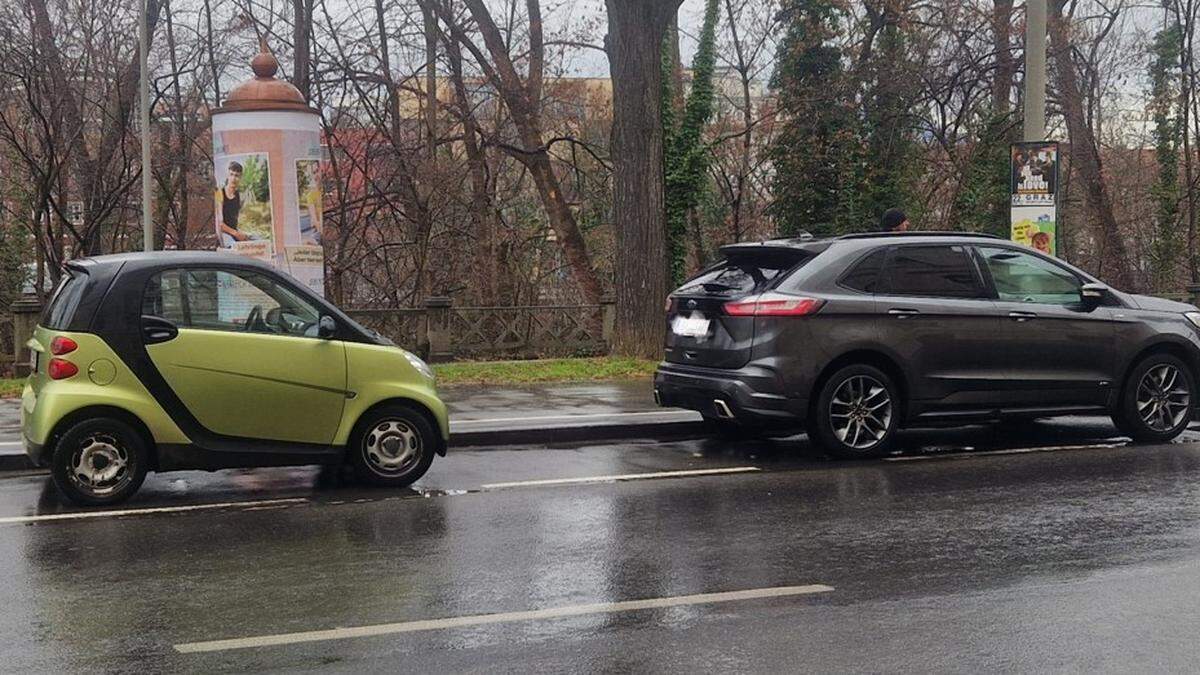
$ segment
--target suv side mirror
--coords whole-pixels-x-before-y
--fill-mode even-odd
[[[322,315],[319,320],[318,325],[318,337],[322,339],[331,339],[336,335],[337,329],[336,321],[330,315]]]
[[[1081,300],[1083,307],[1089,311],[1103,304],[1105,300],[1109,297],[1110,291],[1109,287],[1100,283],[1087,283],[1080,287]]]

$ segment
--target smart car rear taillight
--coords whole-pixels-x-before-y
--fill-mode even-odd
[[[64,359],[56,358],[52,358],[47,365],[47,373],[51,379],[56,380],[66,379],[75,376],[79,371],[78,366]]]
[[[814,298],[776,294],[764,294],[724,304],[724,309],[727,314],[733,316],[778,317],[795,317],[811,315],[819,310],[825,304],[824,300]]]
[[[78,344],[71,338],[63,336],[55,336],[50,343],[50,350],[53,355],[58,356],[64,355],[73,352],[78,348]]]

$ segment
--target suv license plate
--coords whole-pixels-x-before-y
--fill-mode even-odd
[[[710,324],[710,320],[700,315],[695,315],[687,317],[679,316],[675,318],[672,324],[672,329],[674,333],[681,336],[698,338],[707,336]]]

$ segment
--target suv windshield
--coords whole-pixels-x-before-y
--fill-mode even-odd
[[[56,330],[65,330],[70,325],[87,286],[86,274],[76,270],[66,270],[43,315],[42,324],[45,328]]]
[[[766,290],[788,273],[811,258],[804,251],[775,251],[734,252],[724,260],[704,271],[678,289],[677,293],[685,295],[703,295],[727,297],[748,295]]]

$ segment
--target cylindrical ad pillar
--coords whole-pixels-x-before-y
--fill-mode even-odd
[[[255,77],[233,88],[223,106],[213,111],[214,205],[217,248],[269,262],[321,295],[324,291],[322,183],[321,179],[322,157],[320,117],[293,85],[275,77],[279,64],[264,46],[251,62]]]

